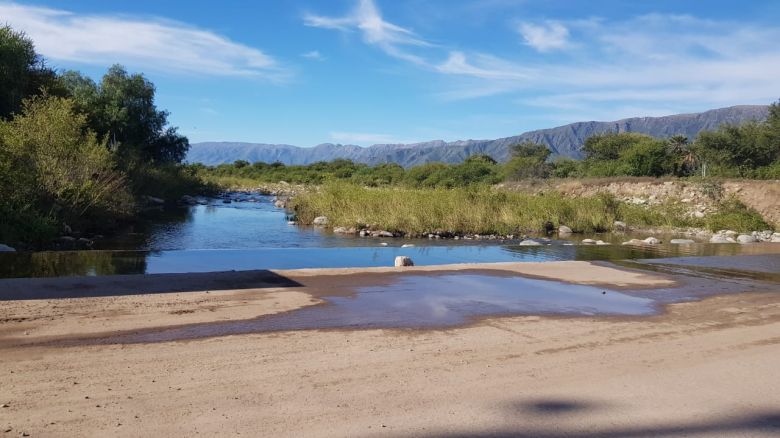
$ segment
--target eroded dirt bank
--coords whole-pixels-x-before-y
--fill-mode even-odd
[[[0,405],[0,431],[9,436],[138,436],[248,435],[253,436],[519,436],[523,437],[670,436],[774,436],[780,428],[780,381],[776,378],[780,356],[780,300],[777,289],[759,293],[723,295],[696,302],[671,305],[663,315],[635,319],[586,317],[570,318],[531,316],[487,319],[471,326],[445,330],[330,330],[241,335],[180,342],[67,347],[55,346],[11,346],[8,341],[21,338],[40,338],[168,324],[177,317],[198,320],[269,314],[318,303],[316,288],[327,285],[329,276],[310,271],[284,272],[303,287],[159,294],[144,296],[74,298],[58,301],[63,307],[54,308],[49,299],[1,302],[5,320],[0,326]],[[661,287],[668,279],[579,262],[567,262],[568,281],[598,284],[614,282],[633,287]],[[554,264],[510,264],[503,267],[541,276],[558,277]],[[347,273],[330,271],[331,281]],[[26,320],[24,312],[41,318]]]

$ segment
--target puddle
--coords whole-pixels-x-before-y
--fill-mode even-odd
[[[491,316],[551,314],[577,316],[608,315],[636,316],[653,314],[657,311],[656,302],[649,298],[629,295],[621,292],[597,287],[511,276],[465,273],[399,276],[387,284],[354,288],[349,294],[333,293],[320,296],[326,303],[285,313],[249,320],[195,325],[124,335],[103,339],[100,343],[128,343],[159,342],[217,336],[310,329],[443,328],[462,325],[478,318]]]

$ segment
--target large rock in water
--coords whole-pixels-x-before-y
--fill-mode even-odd
[[[737,237],[737,242],[743,244],[752,243],[756,243],[757,239],[753,236],[752,235],[742,234]]]
[[[414,264],[411,258],[407,256],[398,256],[395,258],[394,265],[396,267],[401,267],[414,266]]]
[[[695,243],[695,241],[691,239],[671,239],[670,242],[672,244],[682,245],[693,244]]]
[[[558,228],[558,233],[563,235],[570,234],[573,232],[571,228],[565,225],[560,225]]]
[[[318,226],[324,226],[328,224],[328,218],[325,216],[318,216],[320,217],[316,217],[313,221],[312,224]]]

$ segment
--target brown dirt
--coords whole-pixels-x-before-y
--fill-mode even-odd
[[[698,302],[671,305],[666,314],[639,319],[523,317],[489,319],[473,326],[447,330],[414,331],[410,330],[313,331],[233,336],[183,342],[67,347],[0,346],[0,406],[0,433],[7,430],[6,436],[193,436],[240,435],[259,436],[516,436],[525,437],[776,436],[780,422],[780,381],[776,376],[780,353],[780,298],[775,290],[762,293],[721,296]],[[327,276],[288,271],[304,288],[154,295],[116,299],[78,298],[60,308],[48,300],[2,302],[2,310],[22,318],[37,315],[38,319],[0,322],[0,342],[23,336],[41,339],[57,331],[63,338],[108,323],[111,330],[165,325],[175,318],[202,318],[215,312],[227,318],[269,313],[311,304],[319,283],[328,284]],[[581,280],[596,279],[608,283],[621,271],[583,263],[576,268]],[[651,285],[668,280],[649,275],[623,278],[624,283]],[[556,269],[518,268],[552,276]],[[110,312],[122,315],[115,323]]]

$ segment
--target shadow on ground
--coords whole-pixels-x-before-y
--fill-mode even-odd
[[[0,301],[17,300],[75,298],[132,295],[158,293],[172,293],[217,290],[232,290],[263,288],[302,287],[300,283],[268,270],[212,272],[203,273],[126,275],[82,277],[0,279]]]
[[[513,403],[509,407],[510,414],[517,415],[534,425],[494,429],[481,431],[435,433],[422,435],[429,438],[510,438],[630,438],[696,436],[780,436],[780,410],[760,411],[736,416],[731,414],[711,417],[719,420],[690,421],[648,426],[617,426],[599,429],[585,425],[579,428],[562,427],[565,418],[568,422],[573,419],[565,417],[595,415],[597,411],[611,408],[607,403],[579,400],[554,399],[542,399],[523,402]],[[538,426],[539,422],[548,426]]]

